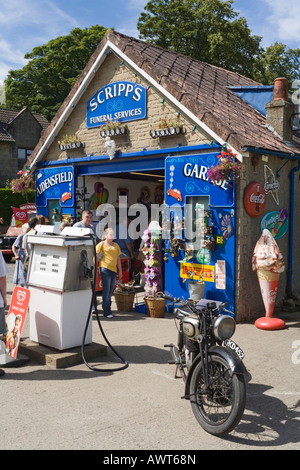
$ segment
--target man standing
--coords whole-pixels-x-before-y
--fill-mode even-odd
[[[122,253],[123,253],[130,258],[133,259],[134,257],[133,248],[132,250],[131,240],[128,233],[128,226],[130,222],[130,220],[126,215],[126,217],[121,223],[116,226],[116,236],[115,240],[116,242],[120,247]]]
[[[7,284],[6,277],[9,272],[9,270],[4,260],[2,253],[0,251],[0,337],[2,341],[1,337],[6,334],[5,310],[6,306],[7,306],[6,289]],[[4,375],[5,374],[4,370],[0,369],[0,377]]]
[[[94,234],[95,233],[95,229],[93,225],[92,226],[93,214],[91,210],[85,209],[82,213],[82,217],[81,221],[74,224],[73,227],[85,228],[89,228],[93,230]]]

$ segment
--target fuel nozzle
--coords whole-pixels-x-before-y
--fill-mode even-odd
[[[80,278],[88,278],[92,279],[93,277],[93,267],[88,259],[87,252],[86,250],[82,250],[80,254],[81,259],[80,268],[80,275],[79,273]]]

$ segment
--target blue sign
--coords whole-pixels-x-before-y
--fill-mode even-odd
[[[36,172],[36,207],[47,207],[47,199],[59,199],[61,208],[66,207],[70,208],[74,206],[75,183],[74,180],[74,170],[73,166],[66,166],[68,167],[47,168],[41,169]]]
[[[133,82],[123,81],[109,84],[97,91],[87,103],[87,128],[99,127],[109,122],[124,122],[146,118],[146,88],[139,84]]]
[[[210,182],[207,174],[210,167],[218,164],[217,152],[209,154],[195,155],[177,157],[168,157],[166,160],[165,183],[166,187],[166,197],[165,202],[169,205],[176,203],[183,206],[187,197],[195,195],[200,196],[209,196],[211,204],[215,206],[219,205],[231,206],[233,203],[233,190],[232,183],[227,185],[226,181],[219,181],[217,185]]]
[[[205,298],[223,302],[228,302],[230,311],[234,311],[235,297],[235,207],[234,186],[232,182],[219,181],[217,185],[211,183],[207,175],[210,167],[218,164],[217,151],[209,154],[188,155],[167,157],[165,161],[165,204],[169,208],[170,232],[170,239],[165,240],[166,257],[165,270],[165,290],[179,297],[189,298],[190,294],[190,283],[197,283],[201,276],[205,283]],[[175,251],[172,247],[177,238],[181,240],[181,249]],[[182,247],[183,241],[185,250]]]

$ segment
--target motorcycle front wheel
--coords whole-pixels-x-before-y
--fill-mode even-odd
[[[195,368],[191,377],[190,386],[190,399],[193,412],[198,422],[205,431],[211,434],[218,436],[231,432],[238,424],[243,414],[246,400],[246,387],[243,375],[237,375],[232,372],[228,363],[224,358],[214,354],[210,354],[208,358],[208,368],[207,372],[208,382],[208,387],[206,388],[204,380],[202,363],[200,361]]]

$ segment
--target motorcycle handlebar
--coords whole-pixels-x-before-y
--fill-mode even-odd
[[[188,304],[189,302],[189,300],[185,300],[178,298],[173,297],[171,294],[163,294],[162,297],[170,301],[174,304],[174,303],[178,303],[184,305]],[[207,306],[208,309],[211,310],[217,315],[223,310],[227,311],[230,313],[234,313],[229,311],[224,308],[228,306],[228,303],[226,302],[223,303],[219,303],[221,304],[217,307],[213,309],[212,306],[210,307]],[[214,303],[214,301],[211,302]]]
[[[180,302],[180,298],[176,298],[174,297],[170,294],[163,294],[163,298],[165,298],[167,300],[172,301],[170,302],[175,303]]]

